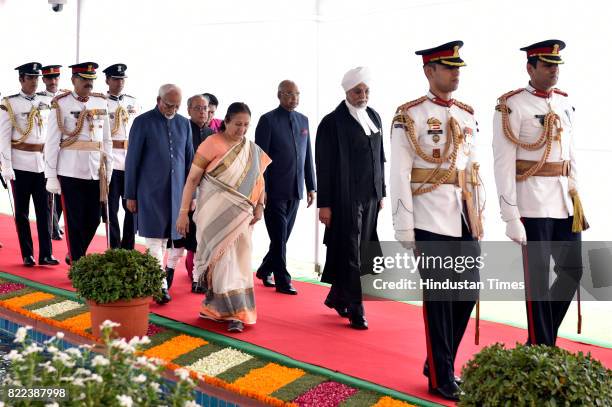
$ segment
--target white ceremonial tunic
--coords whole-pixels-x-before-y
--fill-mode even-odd
[[[115,122],[118,118],[120,109],[124,109],[128,115],[128,119],[127,123],[120,123],[115,134],[111,134],[112,140],[127,141],[129,137],[129,132],[134,119],[142,111],[135,97],[125,94],[118,96],[114,96],[107,93],[107,100],[109,116],[109,122],[111,130],[115,128]],[[113,169],[124,171],[125,169],[125,158],[127,153],[127,149],[113,148]]]
[[[76,128],[79,113],[84,110],[96,113],[92,115],[92,120],[85,119],[84,123],[79,133],[78,141],[87,141],[102,142],[102,149],[107,156],[106,165],[107,180],[111,179],[113,166],[112,153],[112,147],[106,99],[100,95],[91,95],[86,102],[78,101],[76,93],[72,92],[67,95],[56,99],[60,114],[60,118],[66,132],[72,132]],[[49,119],[48,135],[45,147],[45,174],[48,179],[59,175],[89,180],[98,180],[101,154],[97,151],[83,151],[64,148],[60,149],[60,142],[69,137],[62,134],[58,126],[58,120],[56,109],[52,109]]]
[[[502,113],[496,110],[493,122],[493,146],[495,178],[502,218],[506,222],[520,217],[537,218],[552,218],[563,219],[573,215],[573,206],[569,191],[570,181],[577,187],[573,137],[574,110],[565,94],[552,91],[548,97],[536,96],[537,91],[530,85],[520,92],[506,99],[509,110],[509,124],[514,134],[522,142],[533,143],[543,134],[543,117],[552,109],[559,117],[563,129],[560,140],[553,141],[551,151],[546,161],[553,162],[570,161],[569,178],[565,176],[548,177],[532,176],[521,182],[516,180],[516,160],[540,161],[546,146],[534,151],[529,151],[514,144],[505,135],[502,128]],[[553,127],[553,135],[557,132]]]
[[[44,161],[42,152],[28,151],[19,150],[12,148],[11,141],[15,141],[22,138],[22,134],[13,126],[8,112],[7,103],[9,104],[13,111],[17,125],[24,131],[27,130],[28,116],[33,109],[37,109],[40,113],[40,119],[35,115],[32,129],[28,136],[23,142],[30,144],[44,144],[47,128],[47,123],[50,111],[50,105],[47,98],[42,97],[36,94],[29,96],[21,92],[3,99],[0,111],[0,146],[1,164],[3,168],[11,168],[18,170],[40,173],[44,171]]]
[[[421,183],[411,183],[411,173],[413,168],[435,169],[439,164],[427,162],[417,155],[402,124],[394,121],[391,132],[391,164],[390,177],[393,223],[395,231],[399,233],[416,228],[443,235],[457,237],[462,236],[462,215],[468,225],[467,216],[463,210],[462,189],[456,185],[443,184],[433,191],[413,196],[412,190],[418,187]],[[477,161],[474,139],[477,135],[477,123],[472,113],[454,104],[448,107],[434,103],[435,95],[429,92],[425,101],[409,108],[407,113],[414,121],[415,133],[422,150],[431,157],[436,149],[442,157],[448,137],[452,137],[448,132],[447,122],[453,116],[461,128],[464,140],[458,151],[456,163],[456,170],[470,169],[466,173],[468,181],[472,163]],[[448,160],[441,164],[441,169],[447,169],[450,164]],[[427,187],[432,184],[426,184],[422,187]]]

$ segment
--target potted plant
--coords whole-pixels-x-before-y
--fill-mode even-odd
[[[149,305],[153,296],[159,298],[161,294],[162,281],[164,277],[164,273],[158,261],[147,253],[141,253],[135,250],[112,249],[100,254],[90,254],[83,257],[73,264],[69,273],[69,277],[78,294],[85,299],[90,308],[93,334],[100,338],[99,326],[107,319],[121,324],[116,329],[116,333],[122,337],[142,336],[146,334],[148,326]]]
[[[482,350],[467,363],[462,372],[463,383],[461,387],[465,393],[461,398],[458,406],[464,407],[473,406],[485,407],[492,406],[542,406],[546,407],[565,406],[612,406],[612,372],[595,359],[580,352],[575,354],[559,348],[541,345],[537,346],[526,346],[518,344],[514,349],[505,349],[502,344],[495,344]]]

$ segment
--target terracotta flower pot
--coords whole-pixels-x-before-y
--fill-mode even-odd
[[[100,337],[100,330],[99,326],[107,319],[120,324],[120,326],[114,328],[114,332],[120,337],[124,337],[128,340],[135,336],[142,336],[146,335],[148,328],[149,305],[153,297],[144,297],[130,300],[123,300],[105,304],[99,304],[93,301],[88,300],[86,301],[90,309],[92,326],[92,332],[94,336]]]

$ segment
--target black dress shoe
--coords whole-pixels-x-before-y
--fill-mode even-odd
[[[59,265],[60,262],[55,258],[51,255],[52,256],[49,256],[39,259],[39,265],[50,265],[52,266]]]
[[[429,378],[429,366],[427,362],[425,362],[423,369],[423,375]],[[461,378],[458,376],[454,376],[454,380],[456,384],[460,386],[463,382]]]
[[[296,289],[290,284],[290,285],[286,287],[282,287],[276,286],[276,292],[284,294],[293,295],[297,295],[298,293]]]
[[[330,308],[336,310],[336,311],[340,317],[347,318],[349,315],[348,307],[344,307],[336,305],[330,300],[326,299],[323,304]]]
[[[67,254],[65,258],[65,262],[67,265],[71,265],[71,258],[69,254]]]
[[[25,256],[27,257],[23,257],[23,260],[24,266],[28,267],[32,267],[36,264],[35,260],[33,256]]]
[[[459,401],[461,396],[465,394],[459,386],[455,382],[451,382],[451,383],[437,387],[438,388],[429,387],[429,393],[440,396],[448,400],[455,401]]]
[[[350,327],[357,330],[366,330],[368,329],[368,325],[367,321],[364,316],[349,316],[350,323]]]
[[[262,280],[264,286],[267,287],[275,287],[275,283],[271,274],[265,275],[258,270],[256,274],[256,277],[261,280]]]
[[[165,304],[171,301],[171,297],[167,289],[162,289],[162,295],[160,299],[156,299],[156,302],[161,305]]]
[[[173,281],[174,273],[175,270],[171,268],[167,267],[165,269],[166,275],[166,279],[168,287],[168,289],[170,289],[172,285]]]
[[[51,240],[61,241],[62,239],[62,234],[61,236],[58,232],[57,234],[53,234],[51,238],[53,239]]]
[[[205,294],[205,292],[204,287],[203,287],[196,282],[192,282],[191,292],[194,293],[201,294]]]

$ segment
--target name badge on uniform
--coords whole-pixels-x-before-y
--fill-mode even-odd
[[[441,121],[436,118],[432,117],[427,120],[427,123],[429,128],[427,132],[427,134],[433,135],[432,136],[432,141],[437,144],[440,140],[440,135],[444,133],[441,127]]]
[[[538,119],[538,120],[543,127],[544,125],[544,121],[545,115],[534,115],[535,118]]]

